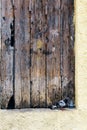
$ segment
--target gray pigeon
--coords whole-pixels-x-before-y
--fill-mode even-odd
[[[65,104],[64,100],[60,100],[59,102],[59,106],[62,108],[66,106],[66,102]]]

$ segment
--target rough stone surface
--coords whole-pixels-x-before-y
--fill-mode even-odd
[[[76,45],[75,49],[76,55],[76,102],[77,108],[74,110],[59,111],[55,110],[42,110],[44,109],[34,110],[29,109],[23,110],[14,110],[12,111],[0,110],[0,130],[87,130],[87,72],[86,74],[87,70],[87,0],[76,0],[76,20],[75,18],[76,26]]]

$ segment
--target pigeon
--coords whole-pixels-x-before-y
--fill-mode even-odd
[[[74,108],[75,107],[73,101],[71,99],[68,106],[70,108]]]
[[[64,107],[66,106],[66,102],[65,104],[64,100],[60,100],[59,103],[59,107],[63,108]]]

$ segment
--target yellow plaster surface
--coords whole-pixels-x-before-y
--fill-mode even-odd
[[[75,52],[76,54],[76,102],[77,108],[74,110],[69,110],[63,111],[57,110],[54,111],[50,110],[27,110],[16,110],[12,111],[0,110],[0,130],[87,130],[87,0],[76,0],[76,7],[75,11],[76,17],[75,16],[76,30]]]

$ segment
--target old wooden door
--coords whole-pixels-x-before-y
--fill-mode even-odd
[[[0,57],[0,84],[1,82],[0,89],[0,104],[1,108],[8,108],[10,103],[10,102],[14,101],[14,108],[35,108],[48,107],[56,103],[60,100],[68,97],[74,101],[75,101],[74,72],[74,66],[75,62],[74,55],[74,26],[73,22],[74,8],[74,0],[4,0],[0,0],[2,8],[0,6],[0,17],[1,21],[0,26],[1,30]]]

